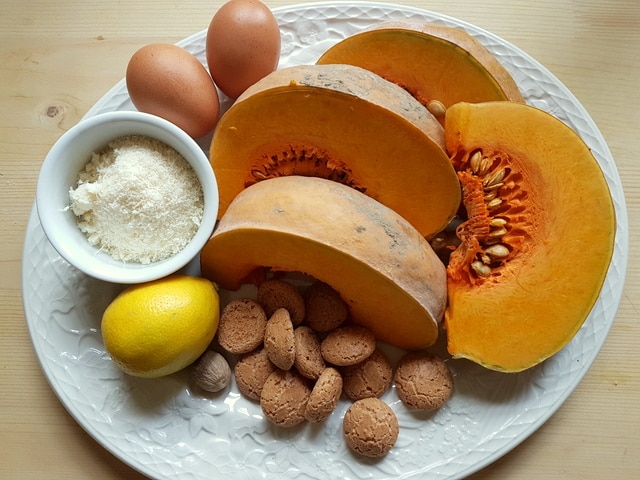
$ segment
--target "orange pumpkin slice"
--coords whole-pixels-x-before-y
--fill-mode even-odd
[[[505,100],[524,103],[524,99],[514,79],[491,52],[472,36],[462,29],[417,21],[404,20],[382,22],[365,31],[346,38],[330,48],[318,59],[317,64],[351,64],[367,69],[404,88],[423,104],[432,110],[443,122],[445,109],[461,101],[472,103]]]
[[[201,270],[203,275],[228,290],[234,290],[256,278],[255,272],[267,268],[276,271],[298,271],[309,275],[332,286],[345,300],[354,321],[370,328],[379,340],[403,348],[422,348],[434,343],[438,335],[438,327],[446,306],[446,276],[445,267],[420,233],[394,211],[354,189],[333,181],[315,177],[285,176],[259,182],[242,191],[231,203],[201,253]]]
[[[508,102],[492,102],[474,105],[463,103],[452,106],[446,114],[446,145],[463,186],[463,200],[469,218],[456,229],[461,244],[451,255],[448,267],[448,308],[445,315],[448,349],[453,356],[468,358],[491,369],[513,373],[534,366],[560,350],[571,340],[587,318],[598,296],[606,275],[614,248],[615,214],[609,190],[601,169],[587,146],[577,134],[562,122],[549,114],[531,106]]]
[[[429,237],[446,226],[457,211],[460,201],[460,187],[454,171],[444,150],[444,131],[438,121],[409,94],[397,86],[368,71],[349,65],[302,65],[276,71],[249,88],[223,116],[219,122],[210,146],[210,158],[218,181],[220,197],[219,215],[223,215],[229,204],[244,188],[265,179],[286,175],[300,175],[326,178],[350,186],[395,210],[417,228],[425,237]]]

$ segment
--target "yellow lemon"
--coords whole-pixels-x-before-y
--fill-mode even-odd
[[[151,378],[168,375],[184,368],[196,360],[206,349],[212,340],[218,327],[220,310],[218,293],[213,283],[203,278],[184,275],[172,275],[165,278],[127,288],[112,301],[103,314],[101,329],[105,347],[115,363],[125,372],[134,376]]]

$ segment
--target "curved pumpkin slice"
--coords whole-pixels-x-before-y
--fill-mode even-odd
[[[437,120],[405,91],[371,72],[352,66],[318,66],[310,65],[277,70],[249,88],[223,116],[217,126],[210,148],[210,159],[216,174],[220,195],[220,216],[238,193],[248,186],[264,179],[285,175],[300,175],[327,178],[350,186],[368,195],[400,213],[427,237],[444,228],[457,211],[460,200],[459,182],[444,150],[444,132]]]
[[[378,339],[396,346],[409,349],[427,347],[435,342],[446,304],[446,274],[444,266],[425,239],[405,220],[392,210],[352,188],[326,179],[297,176],[287,176],[263,181],[245,189],[232,202],[201,253],[201,270],[203,275],[228,290],[235,290],[255,276],[255,271],[267,266],[275,271],[297,271],[305,273],[330,285],[338,291],[347,303],[353,320],[372,329]]]
[[[507,102],[481,104],[458,104],[448,110],[446,120],[447,146],[461,181],[468,219],[458,227],[457,234],[462,243],[451,255],[448,267],[448,289],[449,303],[445,318],[449,352],[455,357],[465,357],[492,369],[510,372],[520,371],[537,364],[557,352],[569,342],[584,322],[596,301],[605,278],[614,248],[615,212],[605,178],[590,150],[576,133],[558,119],[531,106]]]
[[[382,22],[368,30],[346,38],[330,48],[318,59],[317,64],[351,64],[367,69],[404,88],[423,104],[435,113],[444,122],[444,110],[454,104],[462,101],[474,103],[506,100],[524,103],[524,99],[513,78],[492,53],[470,34],[457,28],[416,21],[405,20]],[[432,100],[442,106],[433,108]]]

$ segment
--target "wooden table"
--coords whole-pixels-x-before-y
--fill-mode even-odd
[[[29,338],[22,306],[20,274],[25,226],[34,201],[36,180],[42,160],[56,139],[77,121],[106,91],[122,78],[130,56],[139,46],[156,41],[175,42],[205,28],[221,1],[180,1],[152,0],[97,2],[5,0],[0,9],[0,184],[1,206],[0,275],[0,479],[103,479],[144,477],[100,447],[70,416],[54,394],[40,368]],[[617,163],[628,202],[630,253],[626,286],[614,325],[592,369],[557,413],[542,427],[513,451],[473,477],[478,479],[589,478],[623,479],[640,478],[640,384],[638,379],[640,323],[640,163],[640,5],[634,0],[597,1],[593,0],[483,1],[403,0],[409,4],[457,17],[493,32],[525,50],[553,72],[580,100],[602,131]],[[270,7],[294,3],[286,0],[271,0]]]

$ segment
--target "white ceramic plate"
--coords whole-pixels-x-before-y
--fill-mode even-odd
[[[568,89],[536,61],[509,43],[474,26],[431,12],[396,5],[351,2],[347,3],[319,3],[275,9],[283,37],[281,66],[313,62],[329,45],[380,20],[392,18],[415,18],[464,28],[485,44],[515,77],[528,102],[554,114],[575,129],[591,147],[606,176],[614,200],[617,217],[615,253],[599,299],[583,327],[569,345],[546,362],[523,373],[508,375],[492,372],[465,361],[448,362],[455,375],[455,391],[450,401],[435,414],[423,415],[407,412],[392,389],[382,398],[394,408],[401,426],[398,443],[386,458],[376,461],[357,458],[349,452],[342,437],[341,420],[348,403],[344,402],[322,426],[307,425],[289,430],[273,428],[262,417],[259,405],[240,396],[235,385],[218,395],[202,395],[191,388],[185,372],[157,380],[140,380],[122,375],[105,352],[99,331],[101,312],[122,286],[100,282],[78,272],[59,257],[43,235],[36,213],[32,212],[26,233],[23,262],[23,295],[26,316],[32,340],[43,369],[57,395],[79,424],[118,458],[147,475],[159,479],[269,479],[296,478],[305,479],[462,478],[491,463],[529,436],[558,409],[589,369],[604,342],[613,321],[622,292],[628,256],[628,227],[623,193],[617,169],[606,144],[591,118]],[[132,108],[123,80],[104,96],[87,114]],[[179,43],[204,61],[205,32],[200,32]]]

